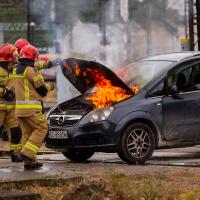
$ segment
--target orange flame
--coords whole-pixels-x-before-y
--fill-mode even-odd
[[[75,66],[75,70],[74,74],[77,78],[81,77],[81,76],[85,78],[85,83],[95,82],[94,88],[94,92],[86,97],[85,98],[86,100],[91,101],[92,105],[93,105],[94,109],[104,108],[105,107],[121,101],[131,96],[130,94],[127,94],[126,90],[120,87],[114,86],[113,86],[110,80],[106,79],[104,74],[100,71],[96,69],[87,68],[83,69],[79,69],[81,68],[76,64]],[[131,85],[131,88],[135,94],[140,90],[137,86]]]
[[[119,68],[114,72],[125,82],[126,82],[129,74],[128,75],[128,70],[125,68]],[[141,89],[137,86],[131,83],[130,85],[129,83],[129,86],[134,93],[135,94],[137,94],[140,90]]]
[[[131,95],[128,94],[127,95],[125,90],[119,87],[113,86],[112,86],[110,81],[105,79],[104,80],[102,85],[102,83],[98,83],[93,87],[95,87],[97,91],[93,94],[90,96],[86,98],[86,100],[90,100],[92,103],[95,109],[97,109],[105,107],[113,104],[114,103],[121,101],[131,96]]]
[[[140,88],[139,87],[132,84],[129,84],[129,86],[134,93],[135,94],[137,94],[140,90]]]
[[[75,75],[78,76],[80,75],[81,71],[79,66],[77,65],[79,64],[75,64]]]

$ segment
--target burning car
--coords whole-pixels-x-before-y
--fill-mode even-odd
[[[46,141],[46,147],[62,152],[67,158],[73,161],[84,161],[88,159],[96,152],[117,152],[120,158],[129,163],[143,163],[149,159],[155,149],[196,145],[200,143],[200,53],[196,52],[181,52],[177,53],[163,54],[145,58],[137,61],[125,67],[124,70],[126,74],[123,81],[114,73],[103,65],[97,62],[70,58],[62,61],[61,66],[64,76],[80,91],[81,95],[62,103],[50,110],[47,116],[49,129]]]

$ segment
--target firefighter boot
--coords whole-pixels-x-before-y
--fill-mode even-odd
[[[23,162],[23,161],[19,156],[18,158],[18,154],[21,150],[22,144],[20,143],[21,137],[21,129],[18,127],[13,127],[15,128],[10,128],[10,137],[11,139],[10,150],[11,148],[10,153],[11,161],[14,162]],[[11,117],[10,116],[10,121],[11,121]],[[9,118],[10,115],[8,115]]]
[[[31,159],[26,156],[22,154],[20,154],[17,156],[24,160],[24,169],[27,170],[33,170],[40,169],[43,165],[43,164]]]
[[[23,159],[21,158],[16,154],[15,154],[13,150],[11,150],[10,153],[11,161],[14,162],[23,162]]]
[[[39,169],[43,167],[43,164],[39,162],[35,161],[24,161],[24,169],[27,170],[34,170]]]

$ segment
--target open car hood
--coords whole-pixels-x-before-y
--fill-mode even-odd
[[[134,95],[133,91],[129,88],[129,86],[124,83],[118,76],[106,67],[103,65],[97,62],[85,60],[74,58],[67,58],[69,59],[65,59],[60,63],[61,65],[62,71],[64,75],[76,88],[79,92],[84,93],[90,89],[92,89],[96,84],[104,79],[110,80],[112,85],[118,87],[119,87],[125,90],[127,94]]]

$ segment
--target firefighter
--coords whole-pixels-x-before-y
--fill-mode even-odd
[[[0,126],[2,126],[3,125],[7,132],[10,144],[10,149],[11,161],[14,162],[21,162],[22,160],[18,158],[17,154],[20,152],[22,146],[20,142],[21,138],[21,129],[19,128],[19,124],[15,116],[15,101],[14,84],[14,80],[12,74],[13,65],[14,59],[14,54],[16,54],[16,49],[14,45],[9,44],[5,44],[0,47]]]
[[[21,49],[25,46],[31,44],[25,39],[22,38],[18,39],[15,43],[15,47],[17,48],[18,54],[20,53]]]
[[[22,149],[19,155],[24,161],[24,169],[37,169],[43,166],[43,164],[38,162],[36,158],[37,153],[39,150],[47,133],[47,121],[43,113],[42,102],[42,97],[46,96],[49,90],[54,89],[54,85],[45,83],[42,75],[34,67],[34,61],[38,59],[39,54],[38,50],[32,45],[27,45],[21,49],[20,54],[19,63],[14,71],[14,75],[16,82],[15,86],[16,96],[16,106],[15,113],[19,121],[22,132]]]
[[[34,62],[34,67],[38,70],[50,68],[54,65],[53,64],[49,59],[49,58],[45,56],[41,56],[41,58],[38,58],[38,60]],[[18,64],[19,55],[22,48],[27,45],[31,45],[30,44],[26,39],[21,38],[19,39],[15,42],[15,47],[16,47],[18,52],[18,56],[16,57],[16,61]]]

